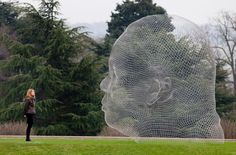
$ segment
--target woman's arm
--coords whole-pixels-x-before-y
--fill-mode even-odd
[[[24,116],[27,112],[29,104],[29,100],[27,99],[25,99],[24,112]]]

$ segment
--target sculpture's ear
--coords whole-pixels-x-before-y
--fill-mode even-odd
[[[162,103],[167,101],[168,100],[172,97],[173,91],[171,91],[171,79],[168,77],[167,77],[162,80],[156,79],[154,79],[154,82],[151,87],[151,92],[150,90],[151,96],[149,102],[146,104],[151,105],[152,105],[156,103],[158,100]]]

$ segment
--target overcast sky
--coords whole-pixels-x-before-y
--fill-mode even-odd
[[[186,18],[198,24],[203,24],[208,22],[211,17],[216,17],[219,12],[223,10],[236,11],[236,0],[153,0],[158,5],[164,7],[170,15],[171,14],[178,15]],[[117,3],[121,3],[123,0],[60,0],[62,17],[67,19],[68,22],[72,24],[81,23],[91,23],[109,21],[111,13],[115,8]],[[37,5],[38,0],[18,0],[21,2],[29,2],[33,4]]]

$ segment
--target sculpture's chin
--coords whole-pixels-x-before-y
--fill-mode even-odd
[[[117,130],[117,125],[116,125],[114,120],[111,119],[115,117],[113,116],[112,115],[109,111],[107,111],[105,110],[104,112],[105,116],[104,114],[105,121],[108,126]]]

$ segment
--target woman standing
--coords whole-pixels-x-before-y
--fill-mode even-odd
[[[30,136],[31,129],[33,124],[33,120],[36,113],[35,106],[35,93],[34,89],[28,89],[26,95],[24,99],[25,104],[24,109],[24,117],[27,117],[27,123],[28,125],[26,131],[26,141],[31,141]]]

